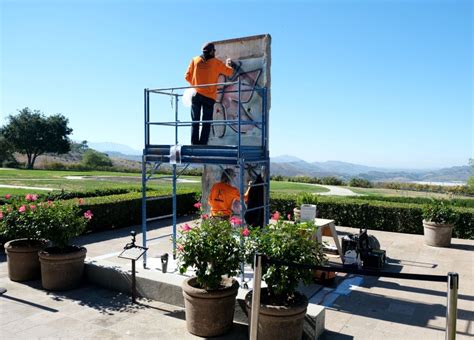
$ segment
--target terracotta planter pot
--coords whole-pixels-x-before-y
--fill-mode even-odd
[[[238,291],[239,285],[237,281],[232,278],[232,286],[216,290],[210,291],[196,287],[196,278],[192,277],[184,281],[182,285],[186,314],[186,322],[188,331],[193,334],[203,337],[208,337],[221,335],[232,329],[236,297]]]
[[[430,246],[441,247],[449,247],[451,244],[452,232],[454,225],[452,224],[442,224],[429,221],[423,220],[424,233],[424,237],[425,243]]]
[[[291,340],[293,339],[298,340],[302,338],[303,332],[303,325],[308,303],[307,297],[297,292],[298,297],[293,305],[285,306],[272,305],[266,300],[261,301],[258,323],[257,339],[262,340],[269,340],[280,339]],[[250,330],[250,320],[252,305],[252,291],[246,295],[245,300],[249,318],[249,332]],[[266,296],[266,288],[262,288],[262,297]]]
[[[39,279],[41,275],[40,263],[38,256],[38,251],[48,246],[49,242],[46,240],[36,240],[23,238],[25,239],[18,239],[7,242],[4,246],[7,257],[9,280],[21,282]]]
[[[77,288],[81,284],[83,275],[84,265],[84,258],[85,260],[87,250],[83,247],[69,246],[66,252],[61,252],[55,247],[45,249],[39,252],[39,257],[41,265],[42,287],[47,290],[67,290]]]

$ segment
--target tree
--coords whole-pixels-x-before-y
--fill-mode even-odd
[[[81,160],[82,165],[89,168],[106,167],[110,167],[113,165],[111,160],[110,159],[106,154],[98,152],[92,149],[88,149],[83,155],[82,162]]]
[[[12,152],[11,147],[2,134],[0,134],[0,167],[10,167],[14,166],[15,167],[18,165],[14,157]]]
[[[32,170],[37,157],[47,152],[62,154],[70,151],[70,141],[68,137],[73,131],[68,125],[68,119],[62,115],[58,114],[47,117],[38,110],[32,110],[27,107],[19,111],[19,114],[15,116],[11,115],[7,118],[9,122],[1,128],[1,133],[14,151],[27,155],[27,168]]]

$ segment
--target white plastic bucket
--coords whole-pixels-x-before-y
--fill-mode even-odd
[[[314,220],[316,217],[316,205],[310,204],[302,204],[301,207],[301,221],[314,221]]]

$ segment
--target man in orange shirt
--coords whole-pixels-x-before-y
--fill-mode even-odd
[[[221,177],[221,181],[213,185],[209,194],[208,203],[211,208],[211,216],[216,217],[230,218],[233,214],[233,210],[232,208],[235,203],[240,203],[240,193],[238,189],[234,187],[230,184],[232,180],[235,176],[234,170],[230,168],[223,170]],[[245,201],[247,200],[248,196],[248,190],[244,197]]]
[[[213,43],[206,43],[203,48],[203,54],[192,59],[185,76],[186,81],[193,86],[217,83],[220,74],[230,77],[234,72],[232,59],[227,59],[225,64],[215,57],[215,47]],[[192,99],[191,115],[193,120],[192,129],[191,141],[192,145],[207,145],[210,132],[211,123],[203,123],[201,134],[199,138],[199,122],[201,119],[201,106],[203,113],[203,121],[211,121],[213,118],[213,109],[217,94],[217,90],[216,86],[209,86],[205,87],[196,87],[196,93]]]

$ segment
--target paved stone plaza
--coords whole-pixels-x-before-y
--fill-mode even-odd
[[[140,299],[138,304],[132,306],[128,295],[86,283],[79,289],[66,292],[47,292],[41,289],[40,281],[21,283],[12,282],[8,279],[5,258],[3,253],[0,258],[0,286],[9,289],[0,299],[0,339],[106,339],[129,338],[154,339],[191,339],[198,338],[187,333],[183,308],[152,300]],[[444,339],[446,304],[446,284],[442,283],[347,275],[338,275],[337,286],[321,288],[313,298],[326,306],[325,332],[321,339]],[[452,248],[434,248],[423,245],[423,236],[380,232],[369,232],[377,237],[389,258],[386,270],[397,272],[442,275],[454,270],[460,274],[460,283],[458,307],[457,339],[473,338],[474,302],[474,241],[454,239]],[[77,243],[87,246],[89,260],[104,259],[125,265],[126,261],[116,257],[126,243],[130,241],[129,230],[122,229],[88,235],[78,238]],[[150,263],[164,252],[169,252],[171,228],[163,223],[157,225],[148,233]],[[221,339],[247,339],[247,326],[236,323],[232,332]],[[358,231],[350,228],[337,227],[341,237],[344,233]]]

